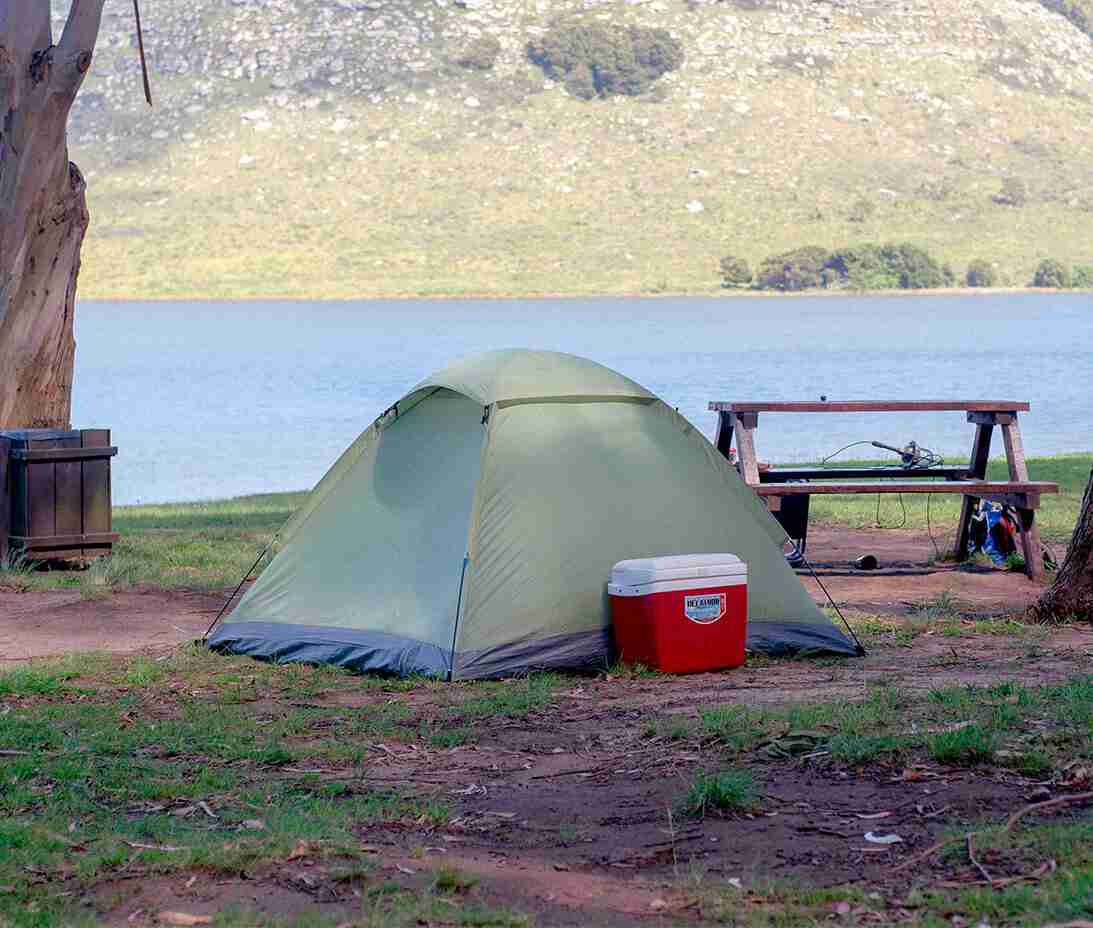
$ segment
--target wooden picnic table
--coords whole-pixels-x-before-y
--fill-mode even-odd
[[[1042,493],[1058,493],[1057,483],[1030,481],[1017,416],[1031,408],[1026,401],[825,401],[792,402],[711,402],[708,408],[719,416],[715,446],[728,458],[735,437],[738,460],[737,465],[745,482],[755,489],[803,552],[807,541],[808,500],[812,494],[960,493],[963,499],[954,552],[958,559],[965,560],[972,519],[980,498],[1010,504],[1019,514],[1021,544],[1028,577],[1036,579],[1043,575],[1043,556],[1035,514]],[[756,453],[755,438],[760,413],[948,412],[963,412],[975,429],[970,459],[966,465],[942,465],[918,467],[882,466],[805,467],[760,467]],[[992,482],[985,478],[994,428],[1001,428],[1010,479]]]

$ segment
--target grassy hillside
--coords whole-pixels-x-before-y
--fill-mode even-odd
[[[317,6],[288,0],[163,0],[146,13],[156,107],[143,104],[127,7],[111,7],[91,78],[74,115],[72,154],[89,178],[92,225],[85,247],[80,292],[90,297],[349,297],[375,295],[712,291],[718,287],[718,258],[731,251],[754,263],[773,252],[810,244],[829,246],[894,239],[918,242],[961,273],[973,258],[996,262],[1003,283],[1025,285],[1040,258],[1090,261],[1093,47],[1079,6],[1054,0],[847,0],[583,2],[528,0],[346,0]],[[666,28],[682,44],[685,62],[640,96],[579,100],[527,59],[526,44],[580,9],[594,21]],[[501,48],[491,69],[465,67],[470,43],[492,35]],[[1006,181],[1018,178],[1027,190],[1023,206],[996,201]]]

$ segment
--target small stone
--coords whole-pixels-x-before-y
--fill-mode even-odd
[[[473,108],[477,108],[481,106],[480,102],[475,96],[469,96],[464,100],[464,104],[468,107]]]
[[[692,200],[687,203],[685,207],[689,213],[695,214],[703,212],[705,208],[703,203],[698,200]]]

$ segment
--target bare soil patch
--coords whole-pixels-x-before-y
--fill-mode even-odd
[[[308,689],[281,688],[290,668],[262,676],[243,660],[224,693],[199,684],[122,684],[116,693],[132,704],[123,719],[177,719],[181,708],[227,697],[262,729],[299,712],[315,714],[311,726],[285,740],[286,759],[259,762],[271,794],[311,777],[339,800],[388,789],[445,806],[447,815],[360,820],[353,832],[363,863],[305,837],[294,851],[238,868],[159,868],[136,843],[124,865],[91,884],[66,877],[73,900],[88,906],[105,925],[171,925],[170,911],[202,919],[244,910],[247,925],[328,916],[334,924],[366,915],[363,924],[525,924],[470,917],[479,907],[523,913],[540,926],[662,925],[726,919],[709,887],[739,887],[741,908],[780,905],[769,886],[858,887],[872,892],[887,924],[916,921],[914,891],[944,885],[973,886],[982,875],[964,853],[915,858],[940,839],[998,821],[1035,799],[1086,789],[1073,771],[1021,772],[1000,762],[951,768],[919,754],[880,753],[859,765],[832,761],[823,750],[774,757],[755,749],[733,761],[723,740],[704,737],[699,713],[714,706],[778,706],[867,700],[885,686],[920,700],[905,725],[922,725],[927,692],[949,686],[1050,685],[1093,674],[1093,628],[1076,626],[981,634],[967,623],[881,639],[862,659],[754,660],[733,672],[667,677],[622,672],[562,678],[531,711],[473,715],[467,703],[499,689],[422,684],[411,688],[319,675]],[[0,652],[8,663],[78,651],[162,652],[199,637],[224,602],[218,594],[129,590],[89,601],[76,592],[0,592]],[[881,612],[916,620],[924,604],[946,593],[970,615],[1019,612],[1039,589],[1020,574],[932,567],[922,560],[923,536],[912,532],[820,530],[809,547],[824,582],[852,620]],[[680,802],[700,772],[735,763],[748,767],[759,794],[754,807],[696,817],[683,813]],[[1053,864],[1041,853],[985,849],[978,860],[995,879],[1038,882]],[[224,847],[244,840],[231,815],[262,816],[261,807],[238,813],[239,796],[226,792],[177,799],[176,804],[208,801],[207,829],[224,831]],[[851,911],[820,901],[821,917],[847,924],[877,923],[876,913]],[[1026,821],[1086,822],[1089,808],[1076,803]],[[429,909],[400,921],[385,907],[400,894]],[[852,556],[875,553],[886,569],[867,574],[846,569]],[[440,891],[440,875],[455,870],[467,885]],[[683,736],[670,733],[676,718],[691,726]],[[872,839],[898,835],[890,845]]]
[[[966,768],[898,759],[869,762],[859,769],[813,757],[748,760],[762,798],[754,811],[688,818],[678,804],[697,771],[724,764],[723,745],[649,735],[642,727],[650,718],[694,717],[700,708],[721,704],[757,705],[863,697],[879,684],[920,691],[959,684],[1050,683],[1093,672],[1093,629],[1065,628],[1034,644],[997,635],[920,636],[904,646],[882,645],[862,660],[758,662],[733,672],[675,677],[570,677],[547,705],[523,718],[490,718],[471,724],[476,742],[439,750],[413,737],[421,720],[438,718],[456,704],[456,689],[438,686],[397,694],[372,687],[319,693],[291,706],[334,707],[351,714],[394,703],[411,708],[397,735],[371,745],[364,765],[341,764],[316,756],[279,769],[273,776],[313,774],[351,790],[393,787],[450,804],[448,821],[407,820],[360,825],[359,840],[370,856],[368,872],[346,880],[317,845],[295,857],[239,876],[186,872],[149,881],[114,879],[95,888],[94,903],[108,925],[153,925],[163,909],[211,915],[237,905],[270,918],[325,912],[336,918],[360,910],[380,885],[425,893],[441,868],[455,868],[476,884],[452,900],[452,922],[424,920],[421,924],[456,924],[455,913],[471,903],[512,909],[548,926],[665,924],[704,920],[715,915],[699,886],[732,880],[757,893],[774,881],[813,887],[867,886],[887,904],[891,923],[914,920],[913,908],[897,914],[910,889],[949,883],[972,885],[980,876],[964,855],[934,855],[901,872],[894,869],[955,830],[977,829],[1044,795],[1067,795],[1057,783],[994,765]],[[993,877],[1037,880],[1049,861],[996,853],[983,858]],[[287,709],[260,695],[253,704],[260,719]],[[1052,821],[1081,821],[1081,806],[1054,810]],[[865,836],[898,835],[898,843],[879,845]]]

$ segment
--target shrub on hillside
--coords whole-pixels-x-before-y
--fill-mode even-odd
[[[1027,187],[1022,179],[1014,177],[1009,177],[1004,180],[998,193],[994,195],[993,199],[997,204],[1015,207],[1024,207],[1028,197]]]
[[[883,248],[874,243],[843,248],[832,253],[827,264],[828,270],[834,272],[835,277],[831,279],[850,289],[862,290],[883,289],[896,289],[900,287],[899,276],[890,266]]]
[[[1071,281],[1069,269],[1062,263],[1053,259],[1045,259],[1037,266],[1031,286],[1038,287],[1063,289],[1070,287]]]
[[[973,288],[987,288],[997,286],[999,282],[998,275],[994,267],[990,262],[983,260],[974,260],[968,266],[965,278],[966,286]]]
[[[851,289],[920,289],[950,287],[956,278],[949,266],[940,264],[924,250],[910,243],[891,243],[883,245],[868,243],[838,249],[832,252],[816,247],[801,248],[765,259],[759,270],[755,286],[759,289],[798,290],[820,287],[845,287]]]
[[[752,282],[753,275],[749,265],[746,260],[730,254],[720,260],[720,270],[722,278],[722,286],[726,288],[741,287],[746,286]]]
[[[831,255],[827,250],[816,246],[806,246],[766,258],[762,263],[757,273],[756,288],[763,290],[797,291],[825,286],[827,282],[825,274]]]
[[[476,38],[463,48],[455,60],[458,65],[467,69],[485,71],[492,69],[501,51],[501,43],[496,37],[487,35]]]
[[[573,96],[584,99],[614,95],[637,95],[646,91],[660,76],[679,67],[684,59],[682,45],[665,29],[637,27],[620,28],[603,22],[575,22],[554,24],[540,40],[529,42],[527,49],[528,57],[553,79],[562,81]]]
[[[1081,289],[1093,289],[1093,265],[1086,264],[1075,265],[1071,274],[1071,287]]]
[[[922,289],[951,287],[955,280],[955,276],[951,268],[946,265],[940,264],[923,249],[910,243],[882,245],[882,254],[889,272],[898,278],[900,289]]]

